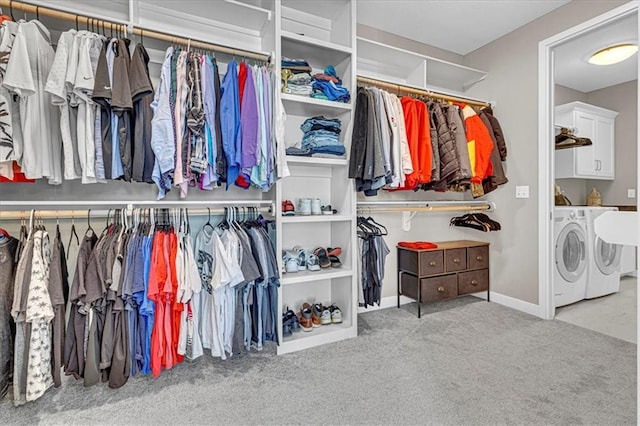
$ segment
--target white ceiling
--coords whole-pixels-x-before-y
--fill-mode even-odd
[[[512,0],[493,1],[485,0],[431,0],[427,1],[411,0],[359,0],[357,10],[357,19],[359,23],[423,43],[464,55],[497,39],[504,35],[569,2],[569,0],[538,0],[534,1]]]
[[[578,38],[565,43],[554,50],[555,78],[556,83],[585,93],[633,80],[638,79],[638,58],[637,54],[626,60],[617,64],[602,66],[589,64],[588,60],[592,53],[609,46],[626,42],[638,42],[638,22],[637,13],[633,15],[592,31]]]

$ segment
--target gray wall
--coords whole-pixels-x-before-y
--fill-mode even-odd
[[[627,189],[635,189],[637,181],[637,151],[638,147],[637,96],[637,80],[636,80],[587,93],[587,103],[619,112],[615,124],[615,181],[588,180],[586,184],[588,190],[594,187],[598,189],[602,197],[603,204],[610,205],[636,205],[636,199],[627,199]]]
[[[403,37],[390,33],[362,24],[357,24],[357,36],[404,49],[440,59],[456,63],[462,63],[464,59],[463,56],[453,52],[428,45]]]
[[[492,245],[492,290],[505,295],[531,303],[538,304],[538,190],[552,191],[552,188],[538,189],[538,43],[545,39],[625,3],[620,1],[572,1],[566,5],[465,56],[465,64],[488,72],[487,78],[470,89],[470,95],[497,101],[496,112],[507,138],[509,150],[507,162],[507,172],[510,182],[487,198],[497,203],[498,208],[494,216],[502,225],[503,231],[487,236]],[[515,199],[515,185],[530,185],[530,199]]]

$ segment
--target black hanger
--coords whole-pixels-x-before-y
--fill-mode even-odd
[[[210,218],[211,220],[211,214],[210,209],[211,208],[207,207],[208,215],[208,219],[206,223],[204,224],[203,229],[208,226],[209,227],[210,227],[212,231],[215,230],[215,229],[211,223]],[[226,211],[226,208],[225,209]]]
[[[13,12],[13,8],[12,6],[13,0],[10,0],[9,7],[10,5],[10,15],[13,21],[16,22],[17,22],[14,16]]]
[[[95,235],[95,232],[91,225],[90,220],[90,215],[91,209],[88,209],[87,214],[87,219],[88,227],[86,233],[85,231],[85,236],[88,236]],[[92,234],[90,234],[89,235],[90,230]]]

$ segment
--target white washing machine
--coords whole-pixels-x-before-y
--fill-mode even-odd
[[[558,307],[574,303],[584,299],[586,294],[588,263],[589,259],[588,255],[587,226],[584,207],[567,207],[554,207],[554,279],[553,283],[555,306]]]
[[[623,245],[607,243],[595,234],[594,225],[594,220],[600,215],[607,211],[617,211],[618,207],[587,207],[585,210],[587,221],[588,245],[589,256],[590,260],[588,266],[588,278],[586,292],[586,298],[594,298],[618,292],[620,285],[620,273],[621,257]]]

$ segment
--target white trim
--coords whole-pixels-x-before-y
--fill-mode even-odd
[[[539,306],[531,303],[497,293],[493,292],[490,292],[491,302],[495,303],[535,316],[539,316]],[[375,305],[372,307],[365,308],[361,307],[358,308],[358,314],[389,308],[397,307],[397,296],[389,296],[381,299],[381,303],[380,306]],[[400,304],[403,305],[416,302],[415,300],[405,296],[400,296]],[[470,294],[481,299],[486,300],[487,296],[486,292],[482,292]]]
[[[397,307],[397,296],[389,296],[381,299],[380,306],[374,305],[375,306],[370,306],[366,308],[362,307],[358,307],[358,314],[370,312],[393,307]],[[416,302],[415,300],[405,296],[400,295],[400,304],[403,305]]]
[[[490,302],[494,303],[538,317],[540,317],[540,309],[538,305],[518,299],[498,293],[490,292]],[[486,300],[487,296],[486,292],[482,292],[478,293],[470,294],[481,299]]]
[[[553,133],[554,97],[553,50],[555,46],[594,30],[633,13],[638,13],[639,1],[632,1],[544,40],[539,43],[538,107],[539,124],[538,128],[539,146],[538,154],[539,172],[538,180],[539,186],[538,197],[539,255],[539,302],[537,315],[544,319],[553,319],[555,314],[552,273],[553,260],[551,247],[553,239],[551,222],[553,205],[554,157],[552,147]]]

